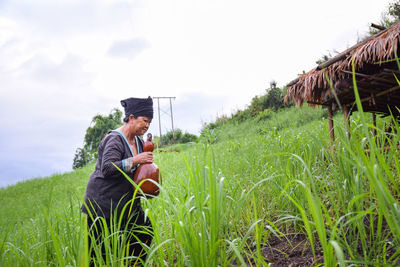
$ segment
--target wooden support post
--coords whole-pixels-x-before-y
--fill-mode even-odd
[[[376,105],[375,93],[371,92],[371,103],[373,106],[377,106]]]
[[[372,131],[373,136],[376,136],[377,132],[376,131],[376,115],[374,111],[372,114],[373,125],[374,127]]]
[[[349,108],[348,106],[344,106],[344,110],[343,108],[344,113],[344,117],[346,130],[348,138],[350,139],[351,136],[350,131],[349,113]]]
[[[331,151],[334,152],[334,139],[335,141],[334,132],[333,116],[333,112],[332,107],[330,104],[328,107],[328,116],[329,128],[329,132],[331,140]]]

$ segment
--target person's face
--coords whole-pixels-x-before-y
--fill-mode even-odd
[[[133,115],[130,116],[132,116],[130,121],[132,128],[133,132],[134,130],[135,135],[143,135],[148,129],[152,120],[152,118],[140,116],[139,117],[135,119]]]

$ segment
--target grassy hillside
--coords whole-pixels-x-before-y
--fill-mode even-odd
[[[50,210],[57,210],[61,207],[66,206],[71,202],[79,201],[82,197],[85,189],[85,184],[90,173],[94,167],[93,163],[92,165],[86,167],[73,172],[62,174],[57,174],[47,178],[39,178],[25,181],[9,187],[0,189],[0,227],[18,225],[23,224],[27,221],[39,218],[45,209]]]
[[[399,177],[400,171],[397,146],[400,132],[390,134],[384,133],[389,119],[379,120],[377,137],[372,135],[370,118],[359,114],[353,114],[350,131],[352,138],[348,140],[340,114],[335,117],[336,133],[335,152],[331,152],[326,115],[322,109],[301,108],[291,108],[241,123],[230,121],[204,134],[203,143],[180,146],[181,152],[156,153],[155,160],[164,176],[161,194],[156,198],[142,202],[154,225],[154,242],[148,250],[149,257],[147,263],[151,266],[219,266],[243,265],[266,266],[270,263],[284,266],[291,264],[336,266],[338,262],[342,265],[388,265],[398,263],[400,256],[400,246]],[[25,182],[0,190],[0,227],[2,234],[0,241],[0,266],[40,266],[59,265],[86,266],[88,262],[84,239],[86,226],[79,208],[89,174],[95,166],[91,165],[71,173]],[[120,266],[122,259],[110,251],[111,266]],[[384,143],[391,150],[380,150]]]

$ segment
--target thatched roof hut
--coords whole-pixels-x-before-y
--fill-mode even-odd
[[[330,107],[335,111],[340,107],[344,108],[347,107],[352,111],[356,110],[352,76],[352,65],[354,60],[355,75],[357,82],[357,86],[363,106],[364,111],[376,112],[386,114],[390,113],[389,109],[394,113],[399,114],[399,111],[395,108],[400,106],[400,88],[398,83],[396,77],[400,80],[400,64],[395,60],[397,56],[400,57],[400,21],[390,27],[362,41],[339,54],[309,72],[302,74],[296,79],[289,83],[285,98],[286,103],[293,101],[300,106],[305,102],[312,105],[319,105]],[[334,92],[336,93],[339,103],[336,99]]]
[[[375,122],[375,113],[386,115],[392,113],[396,116],[400,116],[400,59],[400,22],[397,22],[389,28],[383,29],[378,33],[360,42],[325,62],[309,72],[299,75],[299,77],[289,83],[285,98],[285,103],[293,101],[300,107],[305,101],[310,105],[321,105],[328,108],[329,124],[331,138],[334,140],[332,115],[337,110],[342,109],[347,120],[351,112],[357,110],[353,85],[353,73],[355,74],[356,82],[362,105],[364,111],[372,112],[374,124]],[[352,68],[354,63],[354,73]]]

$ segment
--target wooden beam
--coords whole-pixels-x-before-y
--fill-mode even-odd
[[[392,84],[395,82],[390,80],[389,80],[378,77],[377,77],[370,75],[358,73],[355,72],[355,75],[361,77],[368,78],[374,80],[383,82]],[[353,73],[354,72],[344,70],[340,70],[341,72],[352,75]]]
[[[400,86],[396,86],[391,88],[376,94],[375,97],[375,98],[389,93],[400,89]],[[361,99],[361,101],[362,103],[367,101],[371,100],[371,96],[370,96],[368,97],[367,97],[363,99]],[[352,103],[347,104],[347,106],[349,106],[353,105],[356,101],[355,101]]]
[[[389,73],[399,73],[400,75],[400,71],[398,70],[390,69],[388,68],[384,68],[383,71]]]
[[[375,28],[379,30],[386,30],[386,27],[372,23],[371,22],[371,27]]]
[[[389,108],[392,112],[397,114],[397,108],[400,106],[396,105],[383,104],[379,104],[376,106],[364,106],[363,109],[364,112],[370,112],[383,113],[387,115],[389,114]],[[356,106],[355,109],[357,108]]]

